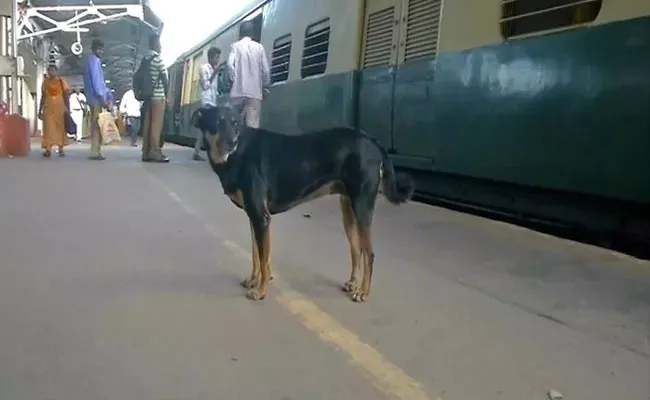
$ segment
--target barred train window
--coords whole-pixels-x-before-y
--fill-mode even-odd
[[[502,18],[500,22],[501,32],[504,38],[510,38],[566,28],[582,26],[595,20],[602,6],[602,0],[538,0],[534,1],[526,0],[501,0],[501,8]]]
[[[271,68],[271,83],[287,81],[289,74],[291,47],[292,42],[290,33],[276,39],[273,44]]]
[[[328,56],[330,36],[330,20],[327,18],[307,27],[305,34],[305,38],[302,61],[301,78],[322,74],[326,71]]]

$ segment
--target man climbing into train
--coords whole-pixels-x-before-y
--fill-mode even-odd
[[[199,79],[199,83],[201,91],[201,105],[203,108],[216,107],[219,93],[218,90],[218,81],[219,61],[221,53],[221,49],[214,47],[209,48],[207,53],[208,61],[201,66]],[[193,159],[197,161],[201,161],[205,160],[201,157],[200,153],[203,142],[200,133],[195,142]]]
[[[242,106],[244,119],[247,126],[259,129],[261,110],[261,105],[264,95],[270,83],[270,71],[266,52],[263,46],[252,39],[254,32],[253,21],[245,21],[240,24],[240,40],[232,44],[228,60],[228,69],[232,85],[230,93],[231,99]]]

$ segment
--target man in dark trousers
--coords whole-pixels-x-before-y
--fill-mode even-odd
[[[87,103],[90,109],[89,117],[89,121],[91,144],[91,154],[90,159],[95,160],[104,160],[104,157],[101,153],[101,146],[102,140],[98,117],[102,110],[109,107],[109,98],[110,92],[106,86],[103,74],[101,59],[104,53],[104,45],[101,40],[96,39],[92,41],[91,48],[92,52],[87,56],[84,73],[84,91],[86,94]]]

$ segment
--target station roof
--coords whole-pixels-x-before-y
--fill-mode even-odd
[[[148,45],[148,37],[153,33],[160,33],[163,23],[149,7],[149,2],[145,0],[56,0],[29,0],[29,8],[33,8],[31,20],[37,27],[35,31],[53,30],[44,34],[56,44],[62,60],[59,72],[63,75],[72,75],[81,74],[83,70],[83,58],[90,50],[92,40],[99,37],[105,44],[104,74],[109,88],[114,89],[118,97],[131,86],[132,76]],[[82,25],[80,36],[83,52],[80,57],[72,54],[71,47],[77,40],[76,23]],[[38,12],[37,16],[33,15],[34,10]],[[53,21],[62,24],[57,26]],[[76,14],[78,19],[74,19]]]

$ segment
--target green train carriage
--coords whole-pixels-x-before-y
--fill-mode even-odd
[[[530,2],[517,0],[273,0],[256,2],[205,41],[182,56],[172,69],[179,75],[173,107],[178,123],[166,140],[191,143],[198,133],[187,126],[188,116],[198,105],[198,68],[209,46],[215,44],[226,53],[237,37],[238,23],[247,18],[258,22],[258,38],[268,51],[274,84],[262,110],[262,127],[294,134],[337,125],[358,126],[373,135],[390,151],[396,166],[414,171],[420,192],[439,199],[517,214],[524,217],[553,220],[603,231],[627,229],[647,230],[650,195],[650,43],[650,2],[627,0],[553,0]]]

